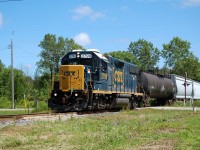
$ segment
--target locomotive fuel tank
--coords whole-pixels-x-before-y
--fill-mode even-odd
[[[161,76],[156,75],[144,72],[142,72],[141,75],[141,82],[143,85],[144,90],[147,95],[151,98],[162,99],[168,99],[173,98],[173,96],[175,89],[174,83],[168,78]]]

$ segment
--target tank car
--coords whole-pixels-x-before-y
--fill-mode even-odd
[[[171,74],[170,77],[170,78],[175,85],[176,89],[175,88],[174,99],[185,99],[186,96],[186,99],[197,99],[195,100],[199,99],[200,101],[200,83],[196,81],[183,77],[175,74]]]
[[[142,72],[140,76],[140,81],[143,86],[145,93],[146,96],[157,100],[157,104],[159,105],[163,105],[165,104],[167,100],[169,100],[173,99],[174,94],[175,90],[175,86],[174,82],[170,79],[169,78],[162,75],[157,75],[145,72]]]
[[[59,73],[59,81],[55,81],[54,87],[51,93],[51,96],[48,102],[48,106],[52,109],[67,111],[79,110],[88,109],[99,109],[112,108],[119,107],[127,105],[131,108],[135,107],[136,101],[140,100],[143,96],[143,94],[138,87],[137,79],[138,69],[136,65],[114,58],[108,55],[104,55],[100,54],[98,50],[92,49],[86,51],[80,50],[74,50],[68,53],[62,58]],[[128,101],[121,99],[119,98],[128,98]]]

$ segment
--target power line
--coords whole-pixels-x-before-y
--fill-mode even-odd
[[[24,0],[0,0],[0,2],[9,2],[16,1],[17,2],[22,1]]]
[[[3,51],[7,49],[7,48],[0,47],[0,51]]]
[[[18,46],[14,46],[18,49],[24,51],[27,53],[30,53],[28,54],[36,57],[37,57],[39,56],[35,54],[30,52],[31,51],[25,50],[25,49]]]

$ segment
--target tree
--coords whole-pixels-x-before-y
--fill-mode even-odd
[[[48,34],[44,37],[43,41],[40,42],[39,47],[43,48],[42,49],[41,53],[39,55],[41,58],[39,62],[37,62],[38,68],[42,69],[47,68],[48,68],[51,74],[52,75],[55,64],[55,62],[54,64],[56,50],[57,46],[56,48],[57,43],[56,40],[56,36],[54,35]]]
[[[32,87],[28,85],[31,83],[27,80],[27,78],[21,70],[15,69],[14,70],[14,83],[15,87],[14,90],[15,95],[14,96],[16,101],[22,100],[23,99],[23,95],[29,90],[33,88]],[[0,88],[1,86],[3,90],[0,91],[0,94],[3,96],[9,98],[7,99],[11,99],[11,80],[10,76],[11,68],[4,68],[0,73]]]
[[[112,57],[120,59],[125,61],[128,62],[135,64],[139,66],[140,66],[140,63],[138,59],[133,56],[133,54],[127,51],[114,51],[106,54],[113,56]]]
[[[62,57],[65,53],[69,52],[74,49],[83,49],[83,47],[75,43],[73,39],[67,39],[69,38],[64,39],[63,37],[58,37],[58,39],[57,40],[56,35],[51,34],[47,34],[43,37],[45,38],[40,42],[39,47],[43,48],[39,55],[41,58],[39,62],[37,62],[38,68],[43,69],[47,69],[50,71],[51,77],[52,78],[53,71],[57,71],[56,72],[59,70],[60,62],[60,61]]]
[[[38,100],[38,98],[43,99],[47,99],[49,95],[49,93],[51,89],[51,78],[49,73],[45,72],[43,74],[39,76],[37,75],[35,75],[34,84],[34,89],[35,87],[34,92],[35,93],[34,96],[36,96]]]
[[[198,59],[198,58],[191,54],[188,58],[184,58],[179,60],[180,61],[176,61],[175,65],[172,71],[173,74],[177,74],[182,76],[186,76],[185,75],[187,71],[187,77],[194,80],[199,81],[200,81],[200,63]]]
[[[5,66],[4,65],[0,59],[0,73],[2,71]]]
[[[178,37],[174,37],[168,44],[163,44],[162,56],[165,60],[165,65],[171,68],[173,68],[175,66],[176,62],[182,59],[184,59],[188,57],[190,54],[191,56],[191,52],[189,51],[190,47],[190,42],[182,40],[182,39]]]
[[[129,51],[129,52],[133,53],[134,57],[135,57],[139,60],[141,65],[140,64],[140,69],[145,70],[154,69],[157,64],[158,60],[159,62],[160,53],[159,49],[154,47],[152,43],[147,41],[143,39],[139,39],[139,40],[135,42],[131,42],[128,49]]]

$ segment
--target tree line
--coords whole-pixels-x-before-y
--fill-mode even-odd
[[[146,71],[150,70],[153,70],[163,74],[176,74],[184,77],[187,72],[187,77],[197,81],[200,81],[200,65],[199,58],[192,53],[191,48],[191,44],[189,41],[183,40],[179,37],[174,37],[170,42],[162,45],[164,49],[160,50],[157,48],[150,42],[143,39],[139,39],[138,41],[132,42],[129,45],[128,49],[126,50],[110,52],[109,54],[114,57],[130,62],[135,64],[140,68],[138,69]],[[164,61],[163,65],[160,69],[158,66],[161,57]]]
[[[136,64],[140,70],[155,70],[161,73],[171,73],[180,75],[185,77],[185,72],[187,72],[188,77],[196,81],[200,81],[200,64],[199,60],[191,51],[191,45],[189,41],[183,40],[179,37],[174,37],[169,43],[163,44],[162,51],[157,48],[150,42],[146,40],[142,39],[132,42],[128,45],[126,50],[118,50],[107,53],[112,56],[128,62]],[[16,103],[22,103],[24,94],[25,94],[29,100],[39,99],[37,100],[46,100],[49,96],[51,89],[51,80],[53,75],[59,71],[59,67],[61,63],[61,59],[66,53],[71,51],[74,49],[81,49],[85,50],[84,47],[76,43],[73,39],[67,38],[60,36],[58,37],[54,34],[46,34],[43,38],[38,45],[41,49],[41,52],[39,54],[40,60],[36,63],[37,67],[34,78],[29,77],[22,71],[18,69],[14,69],[15,87],[15,99]],[[10,76],[11,68],[5,66],[0,59],[0,107],[10,106],[11,100],[11,80]],[[164,64],[162,68],[159,68],[158,66],[160,58],[164,59]]]

